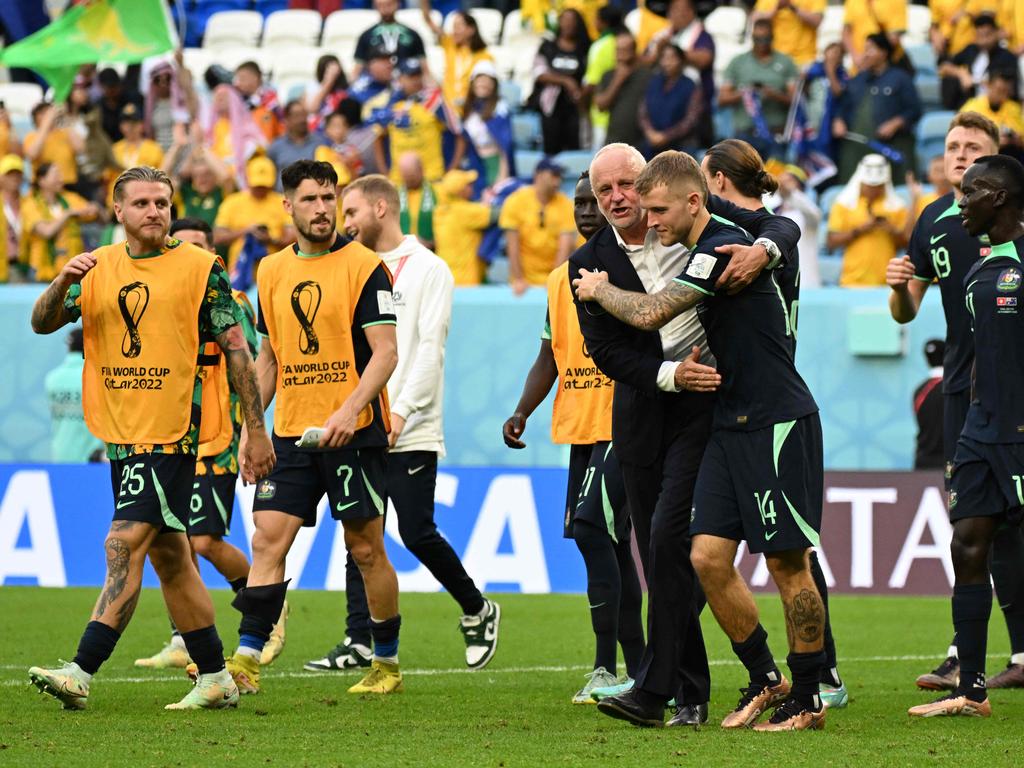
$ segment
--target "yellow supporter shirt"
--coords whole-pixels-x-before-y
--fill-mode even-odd
[[[999,16],[999,27],[1007,33],[1007,42],[1011,50],[1016,51],[1024,47],[1024,4],[1019,0],[1003,0]]]
[[[887,263],[897,255],[896,245],[890,235],[880,230],[875,229],[859,237],[846,246],[839,284],[844,287],[867,287],[884,285]],[[866,199],[859,198],[856,209],[850,209],[838,203],[834,204],[829,215],[828,228],[829,232],[848,232],[869,222],[876,214],[884,216],[894,228],[900,231],[904,229],[908,212],[907,208],[884,209],[880,201],[874,207],[875,214],[869,212]]]
[[[774,41],[773,45],[775,49],[789,56],[802,68],[817,58],[817,30],[803,23],[793,8],[784,8],[772,18]],[[810,13],[824,13],[828,0],[792,0],[791,6]],[[778,0],[757,0],[754,12],[773,12],[779,5]]]
[[[491,208],[485,204],[461,199],[456,199],[437,206],[434,214],[434,237],[436,254],[447,263],[454,277],[456,287],[478,285],[482,282],[486,267],[478,253],[484,230],[489,226],[491,219]]]
[[[290,225],[291,221],[283,207],[283,196],[276,192],[271,191],[261,200],[256,199],[249,191],[240,191],[227,196],[219,208],[214,225],[234,230],[247,228],[255,224],[265,224],[270,235],[274,240],[281,240],[285,227]],[[244,235],[230,244],[228,252],[228,270],[232,269],[244,244]]]
[[[385,110],[389,113],[386,126],[378,124],[374,127],[379,133],[387,132],[391,162],[390,180],[397,185],[401,182],[397,161],[404,153],[411,152],[420,155],[426,181],[433,182],[439,180],[446,170],[442,150],[442,137],[446,127],[443,114],[442,93],[439,89],[430,89],[412,98],[399,98],[392,101],[392,93],[387,91],[368,101],[364,107],[364,115],[371,115],[380,110]]]
[[[977,96],[967,101],[961,108],[960,112],[976,112],[995,122],[1002,132],[1011,131],[1019,136],[1024,136],[1024,119],[1022,119],[1022,103],[1011,100],[1005,101],[998,110],[993,110],[986,96]]]
[[[470,49],[468,45],[459,46],[447,35],[443,35],[440,40],[440,44],[445,55],[445,64],[444,79],[442,90],[444,97],[451,105],[461,109],[469,93],[470,77],[472,70],[479,61],[494,61],[494,57],[486,48],[475,52]]]
[[[1001,0],[929,0],[928,4],[932,15],[932,23],[938,27],[941,33],[949,41],[947,54],[953,57],[974,40],[973,18],[983,13],[999,14]],[[962,12],[962,14],[954,24],[954,19]]]
[[[844,25],[850,27],[852,40],[852,51],[849,50],[855,61],[863,51],[864,44],[868,36],[884,30],[888,33],[907,30],[907,0],[844,0]]]
[[[520,263],[524,279],[531,285],[544,285],[550,272],[555,266],[559,238],[565,233],[576,234],[573,213],[573,204],[563,193],[558,192],[547,205],[542,205],[531,184],[513,192],[505,201],[499,219],[499,226],[504,230],[518,231],[520,244]]]
[[[84,250],[78,218],[70,218],[54,239],[48,239],[32,232],[37,223],[54,220],[63,210],[84,208],[88,203],[84,198],[72,192],[65,191],[58,195],[58,200],[51,208],[40,195],[30,194],[23,197],[20,205],[21,235],[20,260],[34,269],[36,281],[49,283],[70,259]]]
[[[77,183],[78,177],[77,165],[74,152],[65,129],[53,129],[48,134],[43,142],[41,151],[32,167],[33,175],[40,164],[49,163],[56,165],[60,170],[62,180],[65,186]],[[39,132],[34,130],[25,135],[24,146],[26,154],[39,142]]]
[[[913,214],[914,212],[915,221],[920,218],[921,214],[925,208],[941,196],[934,192],[928,192],[921,195],[917,202]]]

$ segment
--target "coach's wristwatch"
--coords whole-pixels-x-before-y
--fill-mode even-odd
[[[765,238],[759,238],[754,241],[753,245],[763,245],[769,258],[769,262],[766,266],[767,269],[773,269],[780,265],[782,258],[782,254],[778,246],[772,240]]]

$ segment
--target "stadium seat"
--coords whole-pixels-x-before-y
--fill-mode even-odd
[[[532,179],[536,166],[544,156],[543,152],[539,151],[525,150],[517,150],[515,152],[515,161],[517,176],[524,179]]]
[[[499,75],[503,79],[512,78],[514,70],[516,57],[516,48],[503,45],[488,46],[489,51],[494,58],[494,63]]]
[[[592,152],[588,150],[580,150],[576,151],[566,151],[559,154],[556,159],[566,169],[565,180],[572,180],[573,185],[583,171],[588,170],[593,156]]]
[[[225,11],[216,13],[209,17],[203,37],[203,47],[207,49],[223,48],[235,46],[257,46],[263,26],[263,17],[256,11],[242,11]]]
[[[469,12],[476,21],[483,39],[488,46],[498,45],[502,38],[502,27],[504,19],[500,11],[492,8],[472,8]],[[444,29],[446,33],[450,33],[452,21],[451,13],[444,19]]]
[[[10,83],[0,83],[0,101],[3,101],[7,111],[13,121],[24,120],[30,120],[32,108],[43,100],[44,92],[42,87],[34,83],[8,82]]]
[[[234,70],[242,62],[253,60],[258,64],[262,71],[269,71],[273,63],[271,52],[263,49],[247,46],[233,46],[229,47],[219,48],[212,52],[212,63],[217,64],[230,70]],[[201,77],[205,69],[200,72],[193,72],[194,76]]]
[[[501,43],[505,46],[516,46],[524,44],[535,46],[539,44],[540,37],[531,28],[523,26],[520,9],[516,8],[508,13],[503,23]]]
[[[296,47],[276,47],[270,54],[271,60],[270,64],[271,78],[276,85],[285,80],[303,80],[311,82],[315,81],[316,66],[319,59],[325,52],[321,49],[313,47]]]
[[[819,275],[823,286],[837,286],[842,269],[843,258],[841,253],[833,254],[823,253],[819,253],[818,263]]]
[[[305,46],[316,46],[319,41],[323,20],[320,14],[315,10],[292,9],[276,11],[267,16],[263,28],[262,47],[267,48],[284,45]]]
[[[418,8],[399,9],[396,13],[396,21],[414,30],[420,35],[423,40],[425,47],[429,47],[437,42],[434,34],[423,18],[422,11]],[[439,11],[431,10],[431,17],[437,25],[442,25],[443,17]]]
[[[937,71],[937,62],[934,50],[930,44],[913,44],[903,47],[914,68],[916,74],[935,74]]]
[[[907,11],[907,25],[906,36],[912,44],[924,44],[929,42],[929,33],[932,21],[931,18],[931,12],[927,6],[917,5],[909,5]]]
[[[532,150],[539,146],[542,137],[540,116],[535,112],[528,111],[512,115],[513,142],[516,148],[522,150]],[[521,174],[523,169],[518,165],[519,157],[518,152],[516,157],[517,169]]]
[[[841,41],[842,37],[844,13],[844,9],[842,5],[831,5],[825,8],[822,22],[819,26],[817,39],[818,51],[820,52],[831,43]]]
[[[641,11],[637,8],[627,13],[624,19],[624,24],[631,34],[635,37],[638,35],[641,21]]]
[[[941,80],[937,74],[925,72],[916,74],[914,78],[914,83],[924,110],[927,111],[941,109]]]
[[[184,65],[192,75],[195,83],[197,87],[203,83],[203,73],[213,64],[219,62],[216,52],[201,48],[187,47],[183,49],[183,61]]]
[[[514,112],[520,109],[523,99],[522,89],[517,82],[510,80],[499,80],[499,94]]]
[[[438,45],[425,45],[427,67],[432,77],[440,84],[443,82],[444,75],[446,67],[446,60],[444,52]]]
[[[379,18],[379,14],[375,11],[367,9],[343,9],[330,14],[324,21],[321,46],[328,49],[336,47],[340,41],[350,40],[356,41],[363,32],[375,24]]]
[[[718,5],[705,19],[704,24],[705,30],[714,38],[716,45],[723,41],[739,43],[745,38],[747,26],[747,14],[745,10],[739,7]]]
[[[948,131],[950,122],[956,113],[951,111],[937,111],[928,113],[922,116],[915,129],[916,139],[916,152],[919,171],[924,172],[931,157],[942,154],[945,146],[945,136]]]
[[[731,108],[722,108],[716,106],[713,113],[713,124],[714,134],[717,140],[723,140],[733,136],[733,113]]]

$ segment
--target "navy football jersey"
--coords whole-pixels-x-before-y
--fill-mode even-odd
[[[985,244],[980,239],[970,236],[962,225],[959,205],[955,200],[952,192],[933,202],[924,209],[913,231],[907,252],[915,268],[915,278],[929,283],[938,280],[947,326],[943,367],[943,392],[956,393],[969,388],[974,349],[969,316],[963,299],[964,279],[978,258],[979,249]]]
[[[817,412],[817,406],[805,383],[796,370],[793,359],[794,341],[787,303],[779,285],[776,271],[764,270],[752,284],[737,294],[717,293],[714,285],[728,263],[730,256],[714,252],[717,246],[728,244],[750,245],[751,240],[742,230],[713,217],[692,249],[690,258],[677,281],[705,294],[697,310],[722,379],[715,407],[713,428],[749,431],[796,419]]]
[[[1024,279],[1024,237],[1016,241],[978,249],[981,258],[967,274],[965,306],[973,321],[975,368],[972,400],[962,435],[983,443],[1024,443],[1024,291],[1021,284]]]

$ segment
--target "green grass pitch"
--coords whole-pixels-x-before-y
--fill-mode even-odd
[[[183,697],[188,683],[175,671],[135,670],[133,658],[155,652],[166,639],[167,626],[159,593],[148,589],[120,645],[94,681],[87,711],[68,712],[27,684],[27,667],[71,657],[98,590],[0,587],[0,766],[198,766],[216,764],[247,766],[474,766],[857,766],[1021,766],[1024,690],[992,692],[993,718],[908,721],[906,708],[933,695],[915,690],[913,677],[935,665],[950,636],[948,600],[916,598],[834,598],[833,611],[842,671],[852,698],[848,709],[830,712],[824,732],[784,734],[721,731],[716,724],[734,704],[745,676],[708,611],[704,623],[714,679],[710,723],[700,731],[638,729],[569,702],[593,659],[585,595],[496,595],[504,610],[499,649],[488,669],[466,671],[455,603],[446,595],[403,594],[401,658],[406,678],[406,692],[381,699],[359,698],[345,692],[357,675],[302,672],[302,662],[321,655],[340,638],[343,594],[296,590],[290,597],[292,611],[285,653],[264,673],[262,694],[244,698],[238,711],[179,713],[162,711],[162,706]],[[781,663],[785,640],[778,600],[758,598],[773,649]],[[989,673],[1005,665],[1008,646],[1000,612],[995,608],[991,625]],[[235,645],[237,620],[225,590],[214,592],[222,637],[229,652]]]

